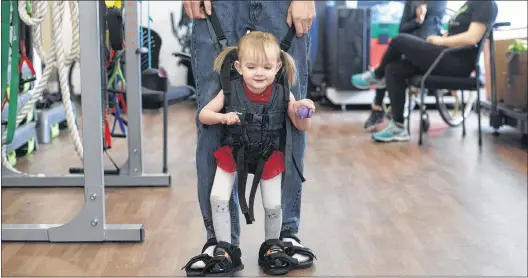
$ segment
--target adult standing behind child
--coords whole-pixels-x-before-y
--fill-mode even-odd
[[[185,0],[184,5],[187,15],[193,19],[192,46],[191,50],[193,71],[195,75],[197,94],[197,117],[202,108],[214,98],[220,89],[219,80],[213,70],[213,62],[218,53],[211,38],[205,17],[205,13],[211,15],[211,7],[213,8],[229,45],[235,45],[247,33],[248,29],[268,32],[273,34],[276,38],[281,39],[285,37],[291,26],[295,26],[296,34],[289,52],[296,62],[297,68],[297,81],[290,90],[296,99],[302,99],[306,97],[308,74],[308,59],[309,37],[306,33],[310,30],[315,14],[315,6],[314,1],[289,0],[272,1],[201,1]],[[213,154],[220,146],[219,135],[222,131],[222,127],[218,125],[206,127],[197,120],[198,136],[196,162],[198,181],[198,199],[203,220],[207,235],[207,241],[202,249],[200,258],[195,258],[195,262],[188,267],[188,273],[195,272],[199,273],[205,266],[205,261],[211,257],[217,242],[213,225],[212,212],[210,204],[210,198],[217,165]],[[312,258],[303,254],[303,247],[297,234],[299,230],[301,205],[302,182],[298,175],[294,173],[284,176],[282,223],[280,237],[283,242],[292,244],[296,247],[287,249],[297,261],[295,268],[303,268],[310,267],[313,262]],[[302,172],[306,139],[305,132],[293,128],[292,139],[297,143],[293,145],[293,154]],[[239,214],[237,209],[238,198],[235,193],[231,199],[230,206],[231,214],[231,244],[239,245],[240,231]],[[203,3],[205,11],[199,6]]]

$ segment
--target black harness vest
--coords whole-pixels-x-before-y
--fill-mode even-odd
[[[235,50],[228,54],[223,63],[221,73],[221,84],[224,95],[224,113],[234,112],[238,114],[241,123],[224,127],[221,144],[233,148],[233,156],[237,164],[238,184],[238,195],[241,210],[245,217],[248,225],[255,221],[253,211],[255,195],[261,178],[264,165],[273,151],[282,151],[285,155],[286,175],[291,172],[290,168],[293,164],[303,183],[305,180],[292,154],[292,143],[291,132],[292,124],[287,114],[290,92],[287,74],[283,67],[276,76],[272,91],[272,97],[264,104],[256,104],[250,101],[243,90],[242,79],[234,67],[234,63],[237,59]],[[216,16],[213,11],[211,16],[206,16],[210,32],[216,47],[219,52],[228,44]],[[283,51],[288,51],[295,33],[294,25],[280,44]],[[245,198],[247,177],[248,173],[255,174],[249,198],[249,207]],[[284,65],[284,58],[280,55]]]

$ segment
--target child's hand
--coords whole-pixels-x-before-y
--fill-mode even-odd
[[[313,101],[309,99],[303,99],[295,102],[293,106],[294,110],[297,111],[303,107],[303,106],[311,110],[313,114],[314,111],[315,113],[315,109],[316,109]]]
[[[238,116],[235,112],[230,112],[222,115],[224,116],[223,117],[222,124],[231,125],[238,123],[240,123],[240,120]]]

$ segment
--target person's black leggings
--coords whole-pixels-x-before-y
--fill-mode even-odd
[[[386,90],[387,89],[377,89],[375,90],[375,94],[374,103],[372,103],[376,106],[382,106],[384,98],[385,98]]]
[[[407,86],[406,80],[414,75],[425,73],[435,60],[446,47],[432,44],[418,37],[407,34],[400,34],[391,41],[387,50],[384,55],[380,64],[374,72],[377,78],[386,78],[386,89],[388,90],[391,103],[391,110],[395,123],[403,123],[404,119],[405,93]],[[474,70],[474,59],[467,56],[467,51],[462,55],[455,53],[449,53],[443,57],[436,67],[432,74],[457,77],[466,77]]]

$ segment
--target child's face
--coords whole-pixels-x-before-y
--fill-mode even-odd
[[[281,66],[279,55],[277,50],[271,46],[264,48],[266,55],[256,55],[257,53],[250,51],[240,53],[240,60],[235,62],[235,66],[238,72],[242,75],[245,82],[250,89],[255,93],[261,93],[273,82],[278,71],[280,70]]]

